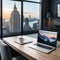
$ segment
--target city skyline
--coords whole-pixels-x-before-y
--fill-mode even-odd
[[[3,9],[3,19],[7,19],[10,18],[11,13],[13,11],[13,8],[15,3],[17,7],[17,9],[21,15],[21,2],[18,2],[18,1],[9,1],[9,0],[3,0],[3,8],[2,9]],[[39,15],[39,4],[29,3],[28,2],[24,2],[24,8],[23,9],[24,9],[23,14],[25,17],[28,17],[29,15],[31,15],[31,17],[36,17],[39,18],[38,14]],[[36,7],[37,9],[35,9]],[[27,4],[26,3],[27,3]],[[28,5],[27,4],[28,4]],[[32,7],[31,7],[32,6]],[[30,7],[30,8],[29,7]],[[34,8],[33,8],[34,7]],[[28,8],[28,9],[27,8]],[[38,11],[37,10],[38,10]],[[34,13],[35,13],[35,14]]]
[[[20,15],[18,11],[17,10],[16,3],[14,6],[14,9],[11,14],[10,21],[5,21],[4,19],[3,24],[4,24],[3,27],[3,34],[13,33],[14,31],[14,33],[17,32],[21,32],[21,24]],[[37,30],[38,28],[38,20],[36,18],[37,22],[35,22],[31,25],[33,26],[31,28],[29,18],[24,18],[25,21],[23,23],[23,31],[28,31]],[[36,21],[35,20],[35,19],[32,18],[32,20]],[[30,17],[31,19],[31,16]],[[17,23],[16,24],[16,22],[17,22]]]
[[[2,10],[3,14],[3,34],[9,34],[17,32],[17,33],[20,32],[21,32],[21,2],[10,1],[8,0],[4,1],[6,0],[3,0],[3,12]],[[39,6],[40,4],[31,3],[27,2],[23,2],[23,17],[24,19],[23,24],[22,28],[23,26],[23,31],[27,31],[38,30],[38,28],[39,24],[38,26],[39,18]]]

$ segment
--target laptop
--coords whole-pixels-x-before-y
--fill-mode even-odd
[[[48,31],[40,30],[39,30],[38,34],[38,38],[37,43],[35,43],[31,45],[29,45],[29,47],[34,49],[45,53],[49,53],[55,49],[56,49],[57,39],[57,32]]]

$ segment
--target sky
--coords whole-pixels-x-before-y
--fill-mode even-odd
[[[3,1],[2,5],[3,3],[2,7],[3,6],[2,8],[3,12],[3,19],[11,18],[10,17],[11,13],[14,9],[14,4],[16,4],[17,8],[17,9],[21,15],[21,2],[15,1],[5,0],[1,0]],[[23,8],[24,16],[27,17],[30,15],[32,16],[30,17],[35,17],[39,18],[39,4],[37,4],[33,3],[33,4],[28,2],[24,2],[24,6],[23,4],[24,7]],[[35,1],[40,1],[38,0],[32,0]]]
[[[11,13],[12,12],[14,8],[14,4],[16,3],[17,7],[20,12],[21,8],[20,4],[22,3],[19,2],[15,2],[8,0],[3,0],[2,4],[2,8],[3,12],[2,10],[3,14],[3,18],[5,18],[5,19],[10,17]]]

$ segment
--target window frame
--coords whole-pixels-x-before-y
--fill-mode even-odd
[[[33,34],[38,32],[38,30],[26,31],[28,32],[23,31],[23,2],[35,3],[36,4],[41,4],[41,30],[42,28],[42,2],[29,1],[25,0],[11,0],[13,1],[17,1],[21,2],[21,33],[19,32],[20,33],[16,33],[12,34],[14,33],[10,34],[9,34],[5,36],[3,36],[3,31],[2,26],[3,26],[2,22],[2,18],[1,19],[1,38],[4,37],[8,37],[21,35]],[[2,12],[2,4],[1,5],[1,10]],[[1,12],[1,18],[2,16],[2,14]],[[2,2],[2,0],[1,0],[1,4]]]
[[[1,1],[1,34],[0,38],[2,39],[3,37],[2,32],[3,34],[2,27],[2,0]]]

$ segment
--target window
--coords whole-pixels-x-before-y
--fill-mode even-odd
[[[28,34],[29,32],[32,33],[34,31],[36,31],[41,28],[41,8],[42,4],[41,0],[26,0],[20,1],[14,0],[16,1],[6,0],[1,1],[3,2],[2,5],[2,16],[3,20],[2,18],[2,23],[3,27],[2,25],[3,32],[3,36],[8,36],[20,34],[22,33],[23,35],[27,30]]]
[[[30,32],[31,33],[33,31],[38,31],[36,30],[41,29],[41,12],[42,0],[25,0],[23,3],[23,32]]]
[[[3,21],[2,19],[3,27],[2,25],[3,31],[3,36],[7,35],[11,35],[16,33],[20,33],[21,31],[21,24],[20,26],[21,22],[21,2],[12,1],[8,0],[3,0],[3,4],[2,7],[3,5],[2,9],[3,9],[2,13]]]
[[[23,31],[27,31],[38,30],[38,23],[40,19],[39,18],[39,6],[40,8],[39,4],[31,3],[27,2],[23,2],[23,14],[24,18],[23,23]]]

